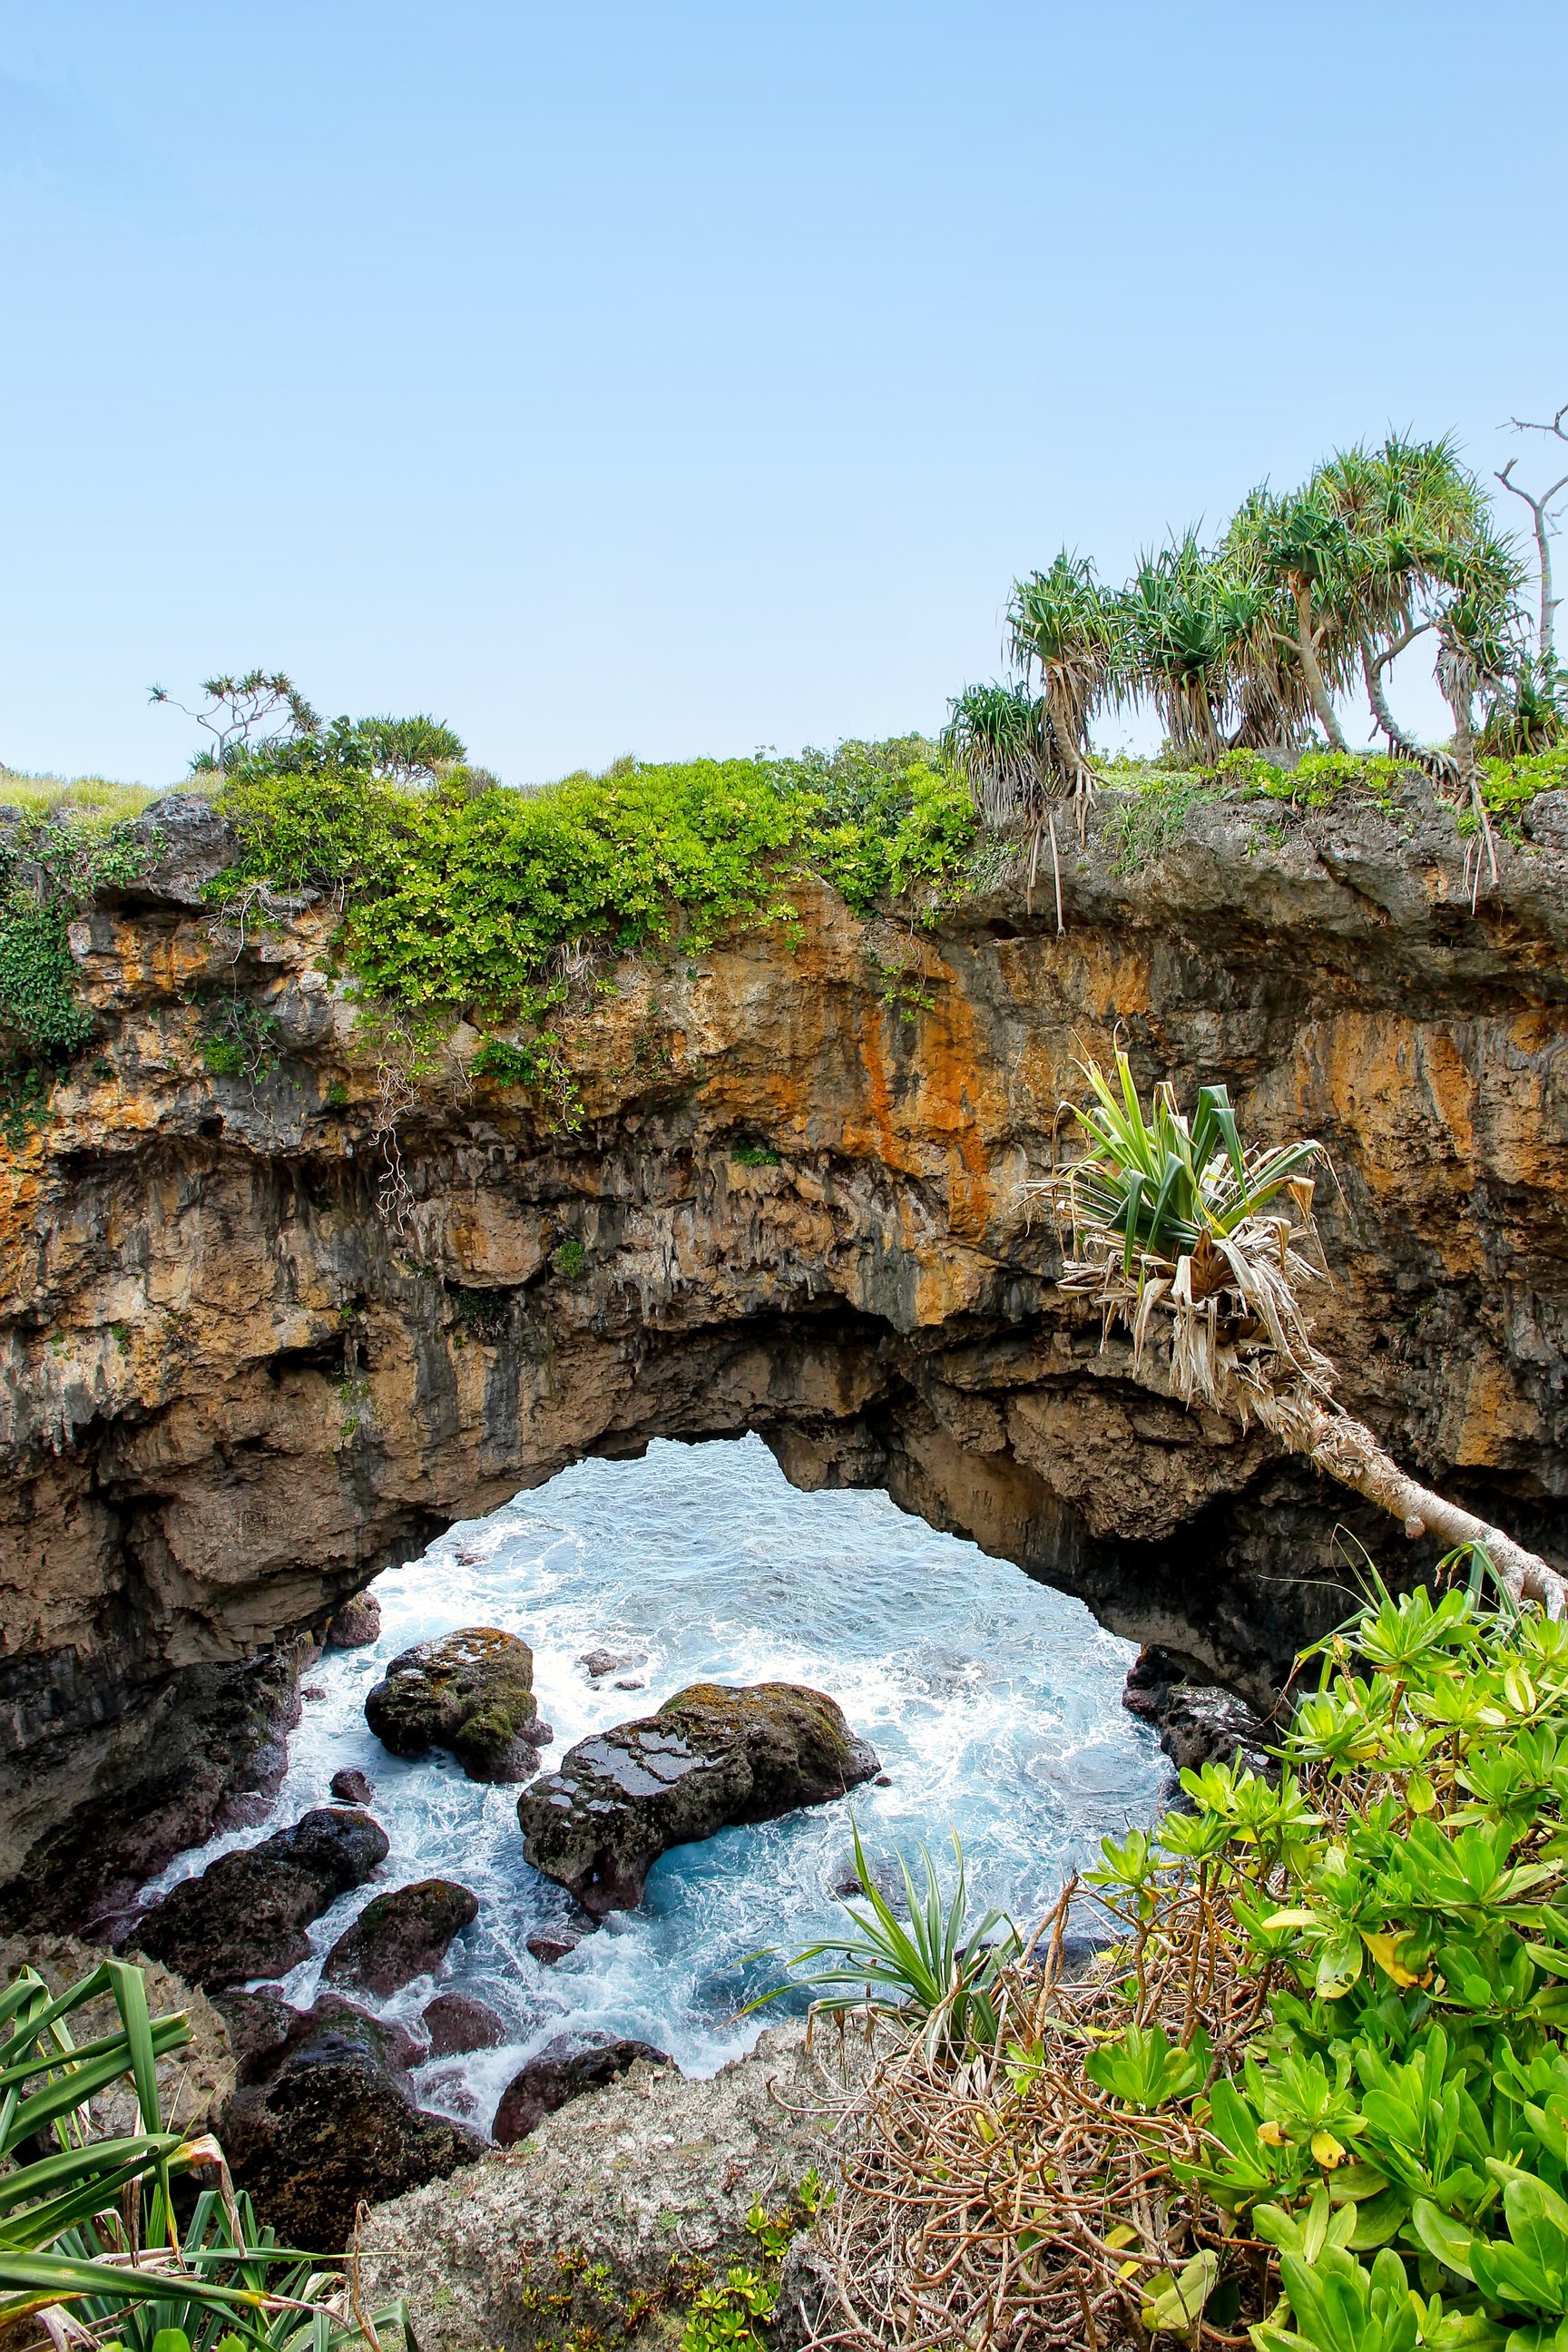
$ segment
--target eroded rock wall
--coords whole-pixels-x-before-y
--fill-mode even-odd
[[[438,1070],[404,1077],[363,1030],[331,960],[331,909],[310,905],[226,934],[200,905],[213,825],[164,821],[176,846],[146,887],[82,919],[72,937],[98,1033],[40,1133],[0,1158],[0,1717],[10,1906],[79,1918],[111,1904],[157,1852],[203,1832],[257,1729],[276,1728],[279,1681],[261,1654],[303,1635],[388,1561],[585,1454],[631,1454],[651,1439],[762,1433],[797,1484],[866,1483],[1085,1598],[1117,1630],[1160,1642],[1252,1696],[1343,1608],[1352,1537],[1407,1573],[1417,1558],[1350,1500],[1251,1436],[1183,1412],[1052,1281],[1060,1258],[1037,1197],[1077,1055],[1126,1042],[1142,1078],[1226,1079],[1258,1137],[1319,1134],[1333,1157],[1321,1216],[1331,1265],[1321,1324],[1350,1403],[1418,1465],[1561,1558],[1564,1548],[1563,1340],[1568,1317],[1568,866],[1544,795],[1536,842],[1503,847],[1501,885],[1471,910],[1451,815],[1405,803],[1306,819],[1201,807],[1173,850],[1126,873],[1110,803],[1062,862],[1066,929],[1015,870],[925,929],[857,919],[822,885],[799,886],[797,926],[590,970],[564,1024],[583,1123],[554,1133],[538,1098],[472,1081],[466,1026]],[[271,1066],[255,1079],[207,1075],[202,1045],[226,996],[268,1013]],[[130,1845],[111,1864],[105,1822]]]

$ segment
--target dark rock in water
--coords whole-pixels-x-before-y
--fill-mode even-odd
[[[419,1976],[435,1972],[457,1933],[477,1916],[479,1903],[470,1891],[452,1882],[431,1878],[374,1897],[328,1952],[322,1969],[323,1980],[359,1987],[383,1999]]]
[[[207,1989],[284,1974],[309,1956],[310,1945],[302,1930],[350,1888],[363,1883],[389,1852],[386,1835],[368,1815],[354,1810],[318,1809],[258,1845],[222,1856],[199,1875],[174,1886],[121,1939],[121,1948],[139,1948]]]
[[[868,1744],[855,1738],[834,1700],[800,1685],[767,1684],[739,1689],[703,1683],[674,1696],[655,1715],[583,1740],[567,1752],[559,1769],[524,1790],[518,1807],[529,1862],[569,1887],[595,1918],[640,1902],[648,1867],[666,1849],[703,1838],[730,1824],[756,1822],[837,1797],[878,1772],[880,1764]]]
[[[634,1692],[647,1687],[646,1678],[638,1676],[628,1676],[616,1679],[614,1685],[615,1689],[628,1692]]]
[[[468,1628],[444,1638],[418,1644],[392,1660],[385,1676],[367,1696],[364,1712],[371,1729],[395,1755],[418,1758],[434,1746],[451,1749],[470,1779],[487,1782],[516,1781],[534,1773],[545,1727],[539,1724],[531,1685],[532,1653],[520,1638],[491,1628]]]
[[[380,2202],[477,2160],[486,2147],[480,2136],[416,2107],[405,2068],[418,2049],[405,2030],[387,2026],[345,2001],[327,1999],[304,2014],[230,2101],[222,2120],[222,2141],[236,2184],[247,2189],[282,2242],[321,2251],[342,2251],[350,2238],[360,2201]]]
[[[363,1772],[353,1769],[343,1769],[333,1774],[330,1785],[331,1795],[343,1803],[355,1806],[368,1805],[374,1797],[374,1785]]]
[[[298,2023],[300,2013],[288,2003],[279,1986],[264,1984],[249,1991],[230,1990],[215,1995],[215,2005],[224,2016],[233,2051],[237,2082],[243,2085],[266,2070],[274,2054],[283,2048]]]
[[[553,2041],[512,2079],[503,2093],[492,2127],[492,2137],[500,2145],[511,2145],[527,2137],[543,2116],[584,2093],[601,2088],[640,2060],[658,2066],[673,2066],[668,2055],[640,2041],[624,2038],[585,2046],[563,2035]]]
[[[424,2009],[421,2021],[429,2037],[429,2055],[437,2059],[479,2049],[500,2046],[508,2037],[502,2020],[485,2003],[462,1992],[446,1992],[436,1997]]]
[[[578,1657],[576,1664],[592,1679],[596,1681],[614,1674],[631,1671],[646,1664],[646,1654],[638,1652],[621,1653],[601,1646],[590,1650]]]
[[[1186,1660],[1156,1645],[1145,1645],[1128,1675],[1121,1702],[1127,1709],[1159,1731],[1161,1747],[1179,1772],[1211,1761],[1237,1762],[1266,1775],[1279,1769],[1265,1750],[1269,1727],[1237,1696],[1196,1677]]]
[[[328,1646],[343,1649],[368,1646],[379,1637],[381,1623],[380,1601],[370,1592],[362,1592],[353,1596],[336,1612],[328,1624],[325,1639]]]
[[[526,1949],[544,1965],[553,1965],[569,1955],[578,1945],[580,1936],[569,1929],[544,1929],[527,1937]]]

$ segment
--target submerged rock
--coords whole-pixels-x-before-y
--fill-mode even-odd
[[[502,2020],[487,2004],[468,1994],[450,1990],[437,1996],[423,2010],[421,2021],[429,2038],[429,2055],[438,2059],[482,2048],[500,2047],[508,2037]]]
[[[651,1863],[671,1846],[706,1838],[726,1825],[759,1821],[836,1798],[880,1769],[870,1745],[854,1737],[835,1701],[805,1687],[774,1683],[739,1689],[702,1683],[675,1695],[653,1715],[584,1739],[569,1750],[557,1771],[533,1783],[518,1801],[528,1861],[568,1887],[595,1918],[639,1902]]]
[[[409,1759],[426,1754],[432,1746],[449,1748],[471,1780],[487,1782],[516,1781],[530,1777],[538,1768],[538,1748],[553,1736],[540,1720],[532,1690],[532,1654],[521,1638],[482,1626],[416,1645],[392,1660],[385,1676],[367,1696],[364,1711],[370,1728],[392,1753]]]
[[[526,1949],[543,1965],[554,1965],[575,1949],[580,1940],[578,1934],[570,1928],[546,1929],[537,1931],[526,1939]]]
[[[283,2242],[320,2251],[341,2251],[348,2242],[360,2202],[389,2199],[475,2161],[485,2150],[479,2135],[416,2107],[405,2068],[423,2053],[405,2029],[375,2019],[346,2001],[328,1997],[295,2018],[282,2042],[252,2063],[249,2078],[236,2093],[224,2114],[221,2137],[234,2180],[254,2197],[259,2214]]]
[[[617,1652],[604,1646],[597,1646],[581,1654],[575,1664],[595,1682],[608,1675],[632,1670],[646,1664],[646,1654],[641,1652]]]
[[[490,2136],[498,2145],[512,2145],[529,2137],[544,2116],[587,2092],[601,2089],[640,2060],[653,2066],[673,2066],[674,2062],[655,2047],[636,2039],[614,2039],[587,2045],[567,2034],[556,2038],[514,2076],[501,2096]]]
[[[387,1837],[375,1822],[360,1811],[321,1808],[255,1846],[221,1856],[198,1876],[179,1883],[131,1928],[120,1947],[142,1951],[207,1989],[282,1975],[310,1956],[304,1929],[347,1890],[366,1881],[389,1851]]]
[[[439,1878],[414,1883],[373,1898],[329,1950],[322,1969],[323,1980],[359,1987],[384,1999],[417,1977],[436,1971],[456,1935],[477,1916],[479,1904],[469,1889]]]
[[[368,1806],[374,1796],[374,1785],[363,1772],[353,1769],[342,1769],[333,1774],[330,1785],[331,1795],[342,1803],[356,1806]]]

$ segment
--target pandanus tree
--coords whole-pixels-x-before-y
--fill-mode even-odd
[[[1479,1547],[1515,1600],[1534,1600],[1554,1615],[1563,1614],[1564,1580],[1542,1559],[1404,1472],[1370,1430],[1334,1402],[1335,1368],[1315,1346],[1303,1293],[1325,1274],[1311,1202],[1323,1147],[1308,1139],[1272,1149],[1246,1145],[1224,1087],[1202,1087],[1191,1117],[1181,1112],[1170,1086],[1157,1087],[1146,1110],[1124,1053],[1118,1052],[1110,1076],[1093,1060],[1082,1065],[1090,1099],[1068,1108],[1086,1149],[1047,1188],[1068,1248],[1063,1288],[1092,1297],[1101,1308],[1106,1336],[1118,1322],[1131,1334],[1136,1365],[1159,1353],[1175,1395],[1187,1406],[1204,1405],[1245,1427],[1256,1420],[1289,1450],[1404,1523],[1408,1536],[1432,1535],[1447,1549]]]
[[[1061,793],[1083,803],[1091,796],[1098,779],[1089,756],[1089,737],[1092,718],[1114,684],[1119,647],[1112,610],[1096,582],[1091,563],[1063,550],[1048,570],[1015,583],[1007,615],[1011,655],[1027,687],[1038,681],[1041,732],[1047,751],[1048,772]]]
[[[1117,674],[1123,696],[1143,697],[1153,703],[1176,758],[1211,765],[1241,736],[1276,741],[1290,731],[1289,697],[1281,688],[1278,663],[1268,659],[1268,591],[1253,569],[1205,552],[1192,531],[1154,554],[1145,554],[1114,606],[1124,651]]]

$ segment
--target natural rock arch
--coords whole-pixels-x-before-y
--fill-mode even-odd
[[[1352,1407],[1532,1541],[1561,1549],[1563,1336],[1568,1326],[1562,877],[1516,859],[1501,907],[1468,914],[1458,856],[1373,810],[1259,851],[1234,813],[1206,812],[1207,834],[1138,880],[1119,878],[1095,839],[1065,865],[1068,931],[1034,924],[1006,889],[965,902],[931,935],[887,940],[813,886],[795,945],[761,936],[628,969],[569,1025],[584,1110],[578,1133],[542,1131],[536,1106],[465,1079],[461,1031],[451,1066],[400,1100],[401,1187],[389,1185],[376,1068],[321,964],[330,917],[306,908],[229,961],[177,869],[77,926],[77,950],[101,1047],[57,1094],[54,1119],[0,1171],[5,1276],[5,1806],[14,1906],[89,1912],[205,1827],[277,1708],[281,1667],[268,1659],[393,1559],[585,1454],[630,1454],[653,1438],[761,1433],[796,1484],[862,1483],[1085,1599],[1113,1629],[1162,1642],[1252,1692],[1344,1609],[1346,1500],[1251,1437],[1182,1412],[1055,1285],[1055,1237],[1030,1204],[1078,1042],[1100,1048],[1119,1021],[1143,1075],[1227,1077],[1258,1131],[1323,1133],[1340,1176],[1323,1223],[1340,1278],[1324,1313]],[[232,986],[267,998],[282,1055],[257,1087],[202,1069],[202,995]],[[895,952],[914,974],[903,1002],[886,984]],[[1385,1558],[1386,1529],[1350,1522]]]

